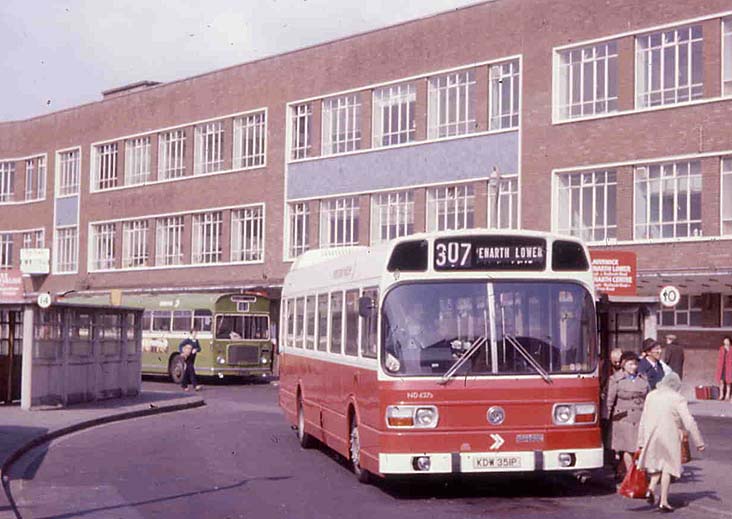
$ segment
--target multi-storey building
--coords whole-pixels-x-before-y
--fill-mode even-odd
[[[266,287],[275,294],[291,261],[306,249],[375,243],[422,230],[487,227],[555,230],[584,237],[593,248],[630,250],[637,254],[639,295],[655,296],[662,285],[678,285],[682,303],[658,314],[660,333],[673,329],[687,345],[712,349],[732,328],[732,8],[728,1],[619,0],[615,2],[496,0],[165,84],[145,82],[106,92],[101,101],[22,121],[0,123],[0,268],[17,267],[21,247],[46,247],[52,250],[51,274],[26,280],[26,293],[210,289],[214,287]]]

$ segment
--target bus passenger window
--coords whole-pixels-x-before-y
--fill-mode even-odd
[[[193,328],[199,331],[204,332],[210,332],[212,327],[212,314],[210,310],[202,309],[195,309],[193,315]]]
[[[295,327],[294,302],[291,298],[286,301],[286,307],[285,311],[286,317],[286,338],[285,345],[289,347],[294,347]]]
[[[192,318],[192,312],[189,310],[184,310],[180,311],[174,311],[172,321],[172,330],[180,332],[188,332],[191,330]]]
[[[350,290],[346,292],[346,331],[345,352],[347,355],[356,356],[358,355],[358,325],[359,321],[358,304],[359,290]]]
[[[160,331],[169,332],[171,328],[171,311],[164,311],[154,310],[152,313],[152,331]]]
[[[363,295],[369,298],[373,303],[373,307],[370,316],[364,319],[361,325],[361,356],[367,358],[376,358],[377,354],[377,345],[378,299],[378,289],[373,288],[363,290]]]
[[[152,319],[152,311],[148,310],[145,310],[143,314],[142,321],[142,330],[144,331],[148,331],[151,329]]]
[[[304,298],[297,298],[295,304],[295,347],[299,348],[303,348],[304,322]]]
[[[315,296],[308,296],[306,300],[305,321],[305,347],[310,350],[314,349],[315,319]]]
[[[343,292],[334,292],[331,296],[331,330],[330,353],[342,353],[342,336]]]
[[[317,296],[317,309],[318,307],[317,320],[318,324],[316,341],[318,351],[327,351],[328,331],[328,294],[321,294]]]

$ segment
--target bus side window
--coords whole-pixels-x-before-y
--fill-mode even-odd
[[[172,325],[172,330],[178,332],[188,332],[191,330],[192,316],[192,312],[189,310],[177,310],[173,312]]]
[[[295,327],[294,304],[294,300],[289,298],[286,302],[286,307],[285,311],[286,315],[285,342],[286,347],[294,347]]]
[[[148,310],[145,310],[143,314],[142,321],[142,330],[144,331],[148,331],[151,329],[152,321],[152,311]]]
[[[368,288],[363,290],[363,296],[368,297],[373,303],[373,307],[369,316],[362,321],[361,326],[361,356],[367,358],[377,358],[377,344],[378,300],[378,288]]]
[[[193,326],[196,330],[204,332],[210,332],[212,328],[212,315],[210,310],[204,309],[195,309],[193,315]]]
[[[345,351],[346,355],[358,356],[358,330],[359,318],[358,307],[359,289],[354,290],[350,290],[346,292],[346,330]]]
[[[171,312],[166,310],[154,310],[152,313],[152,330],[155,331],[169,332],[171,329]]]
[[[343,292],[333,292],[331,295],[331,304],[330,313],[331,319],[330,352],[333,353],[342,353],[342,332],[343,324],[342,320],[343,314]]]
[[[305,298],[297,298],[295,301],[295,347],[299,348],[303,348],[304,336],[304,310]]]
[[[328,293],[317,295],[317,320],[318,324],[317,329],[318,330],[316,340],[318,351],[327,351],[328,331]]]

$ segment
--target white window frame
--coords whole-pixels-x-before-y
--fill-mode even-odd
[[[290,114],[291,120],[291,147],[290,156],[291,160],[295,160],[307,158],[312,155],[312,122],[313,118],[312,103],[307,102],[291,106]]]
[[[663,308],[659,310],[658,321],[658,327],[662,329],[675,328],[688,328],[699,327],[703,325],[703,296],[698,294],[682,294],[678,304],[672,308]],[[674,324],[666,324],[665,319],[673,316]],[[690,324],[695,316],[697,319],[697,324]]]
[[[402,83],[379,88],[374,90],[372,100],[373,107],[372,112],[373,129],[372,146],[377,148],[413,142],[416,138],[416,86],[412,83]]]
[[[518,128],[519,124],[520,104],[520,62],[518,58],[506,62],[490,65],[489,70],[490,97],[489,102],[489,130],[496,130]]]
[[[14,197],[15,181],[15,171],[16,169],[14,161],[5,161],[0,163],[0,202],[8,202],[12,201]]]
[[[34,229],[34,230],[23,231],[23,248],[45,248],[45,229]]]
[[[81,147],[71,149],[63,150],[56,152],[56,196],[61,197],[78,195],[80,191],[81,163]]]
[[[371,245],[384,242],[396,238],[409,235],[414,233],[415,206],[413,190],[391,192],[371,195]]]
[[[354,246],[359,244],[359,197],[346,197],[344,198],[330,199],[321,201],[320,212],[320,247],[325,248]]]
[[[234,119],[234,141],[232,163],[234,169],[245,169],[266,166],[267,128],[267,113],[265,109],[257,112],[243,115]]]
[[[426,214],[427,220],[427,231],[470,229],[475,226],[475,201],[474,186],[470,184],[452,185],[427,188]]]
[[[474,133],[476,129],[476,100],[477,88],[475,70],[468,69],[430,77],[428,81],[428,139],[435,139]]]
[[[230,256],[230,261],[246,263],[260,263],[264,261],[265,243],[265,216],[264,205],[250,206],[232,210],[230,230],[231,237]]]
[[[79,249],[79,233],[77,224],[76,225],[64,226],[56,227],[55,231],[54,248],[54,270],[54,274],[72,274],[78,272]]]
[[[158,180],[167,180],[182,177],[186,175],[186,130],[182,128],[162,132],[158,134]]]
[[[156,266],[170,266],[183,264],[183,235],[185,228],[185,220],[183,215],[178,215],[174,216],[164,216],[156,219],[156,255],[155,262]]]
[[[116,141],[111,143],[106,143],[93,146],[92,151],[93,156],[92,165],[92,191],[101,191],[117,187],[118,177],[117,171],[118,155],[118,145]]]
[[[721,310],[720,323],[723,328],[732,328],[732,294],[727,294],[721,293]],[[729,319],[724,319],[728,315]],[[729,320],[728,324],[724,321]]]
[[[25,189],[24,198],[26,202],[30,202],[44,200],[46,196],[47,168],[47,159],[46,155],[36,156],[25,160]]]
[[[224,122],[221,120],[198,124],[195,128],[195,154],[194,175],[200,175],[218,172],[224,170],[224,141],[225,135]]]
[[[722,157],[720,166],[721,168],[720,180],[721,184],[720,191],[720,233],[723,237],[732,235],[732,156],[727,157]]]
[[[146,183],[150,179],[151,169],[151,138],[149,135],[129,139],[125,141],[125,185],[138,185]]]
[[[310,210],[308,202],[288,203],[288,244],[287,257],[290,259],[296,258],[305,252],[310,249]]]
[[[5,232],[0,232],[0,270],[7,270],[13,268],[13,250],[14,240],[13,233]]]
[[[613,113],[619,111],[618,102],[619,78],[617,40],[611,40],[592,45],[560,50],[555,55],[556,92],[555,103],[555,119],[560,120],[569,120],[604,114]]]
[[[139,268],[146,267],[149,261],[148,240],[149,224],[148,220],[132,220],[122,222],[122,268]]]
[[[701,161],[697,160],[682,161],[635,166],[634,175],[634,239],[638,241],[665,240],[697,236],[702,236],[702,184]],[[673,188],[671,210],[674,214],[672,219],[664,220],[664,203],[663,187],[672,182]],[[699,195],[698,218],[692,218],[692,195],[697,190]],[[679,218],[680,201],[686,206],[685,218]],[[673,231],[672,236],[664,236],[664,226],[669,226]],[[679,226],[687,226],[688,234],[678,234]],[[658,196],[657,210],[653,211],[653,196]],[[654,226],[660,230],[653,234]],[[687,187],[686,192],[682,191],[685,183]],[[645,198],[641,190],[643,186],[645,190]],[[642,233],[640,228],[646,228]],[[638,219],[642,214],[643,220]],[[651,221],[652,216],[657,220]],[[658,193],[653,193],[657,189]]]
[[[519,229],[518,212],[519,205],[518,198],[518,175],[511,175],[489,182],[488,189],[488,207],[487,224],[488,228],[501,229]]]
[[[192,264],[205,264],[218,263],[222,261],[223,215],[223,211],[211,211],[213,212],[197,213],[193,215],[192,220],[191,259]]]
[[[90,271],[102,271],[115,269],[116,265],[116,223],[100,223],[98,224],[90,224],[90,252],[89,259]]]
[[[557,192],[555,217],[556,224],[555,228],[557,232],[579,237],[585,241],[597,243],[613,242],[617,240],[617,170],[595,170],[557,174],[556,185]],[[615,214],[610,214],[609,209],[611,200],[615,210]],[[583,222],[589,219],[588,226]]]
[[[361,148],[361,106],[360,93],[346,95],[322,100],[322,147],[321,154],[324,156],[355,151]]]
[[[704,76],[703,29],[701,24],[694,24],[636,36],[636,50],[635,99],[636,109],[677,104],[692,101],[703,97]],[[673,54],[673,64],[672,78],[667,78],[665,73],[670,64],[670,54]],[[701,61],[695,61],[693,48],[696,44],[701,50]],[[679,67],[679,60],[682,55],[686,56],[686,66]],[[694,83],[695,65],[700,76],[698,83]],[[679,76],[686,73],[685,83]],[[658,71],[654,65],[659,62]],[[698,28],[698,36],[693,35]]]
[[[732,17],[728,17],[722,20],[722,35],[721,50],[722,72],[722,83],[721,88],[722,96],[728,96],[732,95]]]

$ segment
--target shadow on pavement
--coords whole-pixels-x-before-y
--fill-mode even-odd
[[[200,383],[205,386],[220,387],[240,385],[264,385],[268,384],[272,381],[277,379],[273,377],[234,377],[230,376],[222,379],[212,376],[208,376],[197,374]],[[162,383],[166,383],[170,386],[171,390],[180,390],[180,385],[173,383],[166,375],[143,375],[141,380]]]

